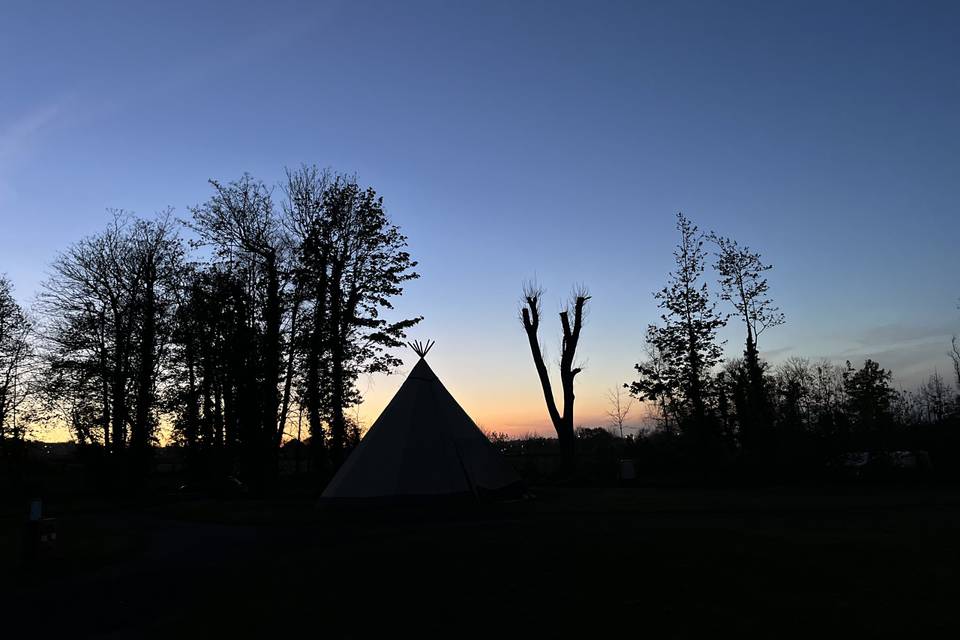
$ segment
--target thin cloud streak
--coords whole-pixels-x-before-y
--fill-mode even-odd
[[[859,346],[848,350],[852,353],[870,347],[884,347],[944,337],[956,333],[960,322],[945,321],[933,324],[914,324],[896,323],[868,328],[851,337]]]
[[[150,70],[128,80],[133,90],[124,92],[125,98],[100,98],[89,103],[94,107],[84,114],[86,119],[94,120],[124,112],[140,104],[148,104],[158,97],[185,92],[190,89],[203,86],[206,81],[286,47],[291,47],[298,41],[315,32],[326,23],[332,23],[331,18],[338,7],[339,3],[318,10],[304,11],[293,24],[288,20],[261,25],[258,29],[237,36],[236,40],[228,45],[211,48],[190,60],[189,64],[168,68]],[[110,87],[102,87],[96,95],[111,95],[115,93]]]
[[[45,130],[61,116],[64,110],[61,103],[53,103],[36,108],[7,126],[0,130],[0,169],[16,161],[29,151],[41,133]]]
[[[44,134],[61,121],[67,112],[64,100],[36,107],[21,117],[4,126],[0,126],[0,205],[11,202],[17,193],[11,174],[16,167],[22,166],[42,142]]]

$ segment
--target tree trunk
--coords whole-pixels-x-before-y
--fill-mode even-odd
[[[329,351],[331,360],[330,381],[331,394],[330,421],[331,432],[330,451],[333,468],[338,469],[343,460],[346,435],[346,421],[344,409],[345,391],[344,345],[342,337],[344,330],[343,309],[344,305],[342,284],[343,272],[343,260],[337,260],[334,264],[329,283],[330,299],[330,316],[327,331],[329,338]]]
[[[279,289],[279,278],[276,252],[272,250],[266,254],[267,296],[264,317],[265,324],[263,354],[263,400],[260,445],[262,449],[260,453],[264,467],[262,471],[272,476],[276,470],[277,447],[275,439],[280,401],[280,394],[278,388],[281,367],[280,356],[281,305]]]
[[[195,440],[194,445],[198,448],[208,448],[212,442],[214,426],[213,391],[214,382],[212,372],[213,367],[208,356],[202,366],[203,373],[198,396],[202,408],[199,418],[194,426],[195,430],[194,434]]]
[[[111,440],[110,436],[111,418],[109,374],[109,369],[107,359],[106,340],[105,333],[106,329],[104,312],[102,310],[99,317],[100,327],[99,337],[101,389],[102,414],[104,449],[108,455],[111,450]]]
[[[323,474],[326,468],[326,451],[322,415],[321,378],[320,365],[324,347],[327,343],[327,301],[328,289],[327,260],[326,255],[322,255],[316,268],[317,280],[314,297],[313,319],[308,346],[306,380],[306,398],[308,422],[308,429],[311,441],[311,451],[316,470]]]
[[[323,427],[320,370],[320,361],[325,342],[324,330],[326,310],[325,297],[325,286],[314,307],[314,317],[308,352],[307,371],[307,390],[306,397],[308,420],[308,428],[310,435],[312,453],[317,470],[322,472],[326,465],[326,457],[325,436]]]
[[[197,449],[200,418],[198,408],[198,401],[203,393],[198,388],[195,364],[192,349],[188,344],[192,342],[192,338],[188,343],[186,354],[188,378],[187,402],[189,402],[186,413],[186,423],[184,429],[188,450],[192,453]],[[209,383],[204,375],[200,387],[204,387]]]
[[[119,314],[114,314],[115,328],[115,338],[113,370],[111,380],[112,418],[113,423],[111,437],[114,456],[122,455],[126,442],[125,433],[126,410],[126,369],[125,344],[126,338],[122,329]]]
[[[294,343],[298,326],[299,309],[300,309],[299,295],[297,295],[294,304],[291,317],[290,332],[290,344],[284,376],[284,384],[279,418],[277,426],[275,447],[278,449],[282,444],[282,439],[287,418],[290,404],[295,352]]]
[[[582,326],[583,310],[589,296],[579,294],[574,301],[574,322],[571,328],[568,310],[561,312],[560,317],[563,333],[562,351],[560,365],[561,388],[563,395],[563,414],[558,411],[551,384],[538,339],[540,292],[527,293],[525,298],[526,306],[522,309],[521,317],[541,385],[550,418],[556,432],[561,455],[561,474],[569,476],[575,472],[576,458],[576,440],[574,426],[574,379],[581,369],[572,367]]]
[[[155,364],[156,334],[156,303],[154,266],[149,263],[144,285],[144,297],[142,307],[142,326],[140,338],[140,358],[137,383],[138,390],[135,411],[135,418],[131,432],[131,451],[133,459],[133,474],[141,478],[147,471],[146,466],[148,461],[151,413],[153,405],[153,380]]]
[[[343,461],[345,452],[346,432],[346,419],[344,407],[345,399],[345,375],[342,346],[335,346],[331,351],[332,364],[331,370],[331,455],[334,468],[339,468]],[[335,343],[340,341],[335,339]]]
[[[224,422],[222,392],[222,383],[216,379],[214,386],[213,424],[214,430],[214,437],[213,441],[214,449],[218,451],[222,449],[224,444]]]

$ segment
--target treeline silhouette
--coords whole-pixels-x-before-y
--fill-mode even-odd
[[[542,290],[534,285],[525,286],[521,303],[521,317],[560,443],[561,468],[572,468],[574,447],[582,458],[605,459],[601,473],[612,474],[618,457],[638,458],[642,471],[661,475],[729,472],[752,478],[811,476],[834,472],[878,476],[893,469],[906,467],[946,477],[960,475],[960,346],[955,336],[948,352],[952,360],[955,387],[937,372],[918,390],[895,390],[891,384],[892,372],[868,358],[859,366],[793,356],[774,368],[760,357],[759,338],[766,331],[787,321],[772,299],[765,274],[773,268],[755,251],[715,232],[703,233],[682,212],[676,216],[679,241],[673,253],[675,264],[664,287],[653,294],[661,311],[660,322],[648,326],[644,334],[647,359],[635,365],[636,380],[623,386],[633,398],[648,403],[656,426],[626,438],[622,434],[628,408],[618,389],[610,393],[610,433],[600,428],[573,430],[573,378],[581,369],[573,364],[586,303],[591,297],[579,286],[559,316],[563,332],[560,364],[564,412],[556,410],[537,338]],[[717,337],[718,330],[732,322],[741,325],[744,337],[742,357],[723,361],[724,345]],[[517,453],[545,450],[543,440],[528,437],[524,442],[505,446]],[[716,279],[711,287],[708,267]]]
[[[359,438],[359,426],[348,413],[361,399],[355,383],[361,374],[393,369],[400,362],[391,352],[421,318],[390,320],[384,318],[407,281],[418,277],[403,233],[391,222],[377,193],[352,177],[306,166],[287,172],[283,183],[272,187],[248,175],[229,183],[210,181],[212,196],[179,221],[167,210],[148,220],[117,210],[105,230],[75,243],[57,257],[40,292],[33,320],[14,302],[7,279],[0,290],[0,365],[6,378],[0,382],[0,424],[8,463],[24,448],[25,424],[43,422],[68,428],[86,461],[100,469],[111,485],[134,489],[143,482],[165,425],[182,451],[188,474],[198,479],[236,474],[252,485],[268,485],[277,475],[278,454],[293,411],[301,412],[307,423],[313,469],[326,477]]]
[[[5,468],[15,477],[26,455],[28,424],[68,428],[81,458],[107,488],[140,489],[154,464],[162,434],[167,434],[188,479],[203,484],[234,477],[261,488],[277,480],[285,441],[320,487],[358,442],[362,430],[350,411],[363,400],[356,383],[361,374],[392,371],[400,362],[394,352],[421,318],[387,320],[393,302],[417,274],[403,234],[390,220],[377,193],[351,177],[303,165],[272,187],[248,175],[229,183],[210,181],[212,195],[180,221],[168,210],[148,219],[118,210],[104,230],[68,246],[54,261],[31,314],[19,307],[8,279],[0,278],[0,444]],[[524,287],[519,313],[557,440],[532,437],[511,441],[496,433],[493,439],[528,476],[612,480],[623,457],[635,461],[638,474],[683,475],[729,472],[748,478],[808,476],[848,467],[857,470],[901,464],[907,451],[914,464],[950,477],[960,471],[960,344],[952,342],[953,381],[934,373],[920,390],[894,390],[891,373],[869,358],[859,366],[793,357],[773,368],[760,357],[759,337],[787,320],[772,300],[765,274],[773,268],[757,252],[717,233],[703,233],[685,215],[678,213],[675,264],[664,287],[654,293],[662,315],[641,334],[648,358],[635,365],[637,379],[610,393],[612,430],[574,428],[574,381],[581,370],[576,353],[591,295],[579,286],[561,313],[560,395],[557,403],[540,343],[542,289],[533,282]],[[725,361],[717,331],[732,322],[743,327],[742,357]],[[633,435],[623,433],[630,406],[622,392],[644,403],[654,424]],[[540,466],[538,455],[554,461]]]

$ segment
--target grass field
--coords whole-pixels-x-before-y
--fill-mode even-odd
[[[34,637],[296,637],[461,636],[701,637],[714,634],[760,637],[838,636],[875,637],[957,636],[957,575],[960,564],[960,489],[842,487],[816,489],[691,490],[539,488],[533,500],[438,513],[421,510],[366,514],[320,512],[308,498],[175,502],[139,508],[66,509],[58,516],[58,547],[29,571],[16,565],[19,522],[3,520],[3,617]]]

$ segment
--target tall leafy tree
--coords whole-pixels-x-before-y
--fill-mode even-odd
[[[226,185],[213,181],[214,194],[209,201],[194,209],[192,224],[201,244],[214,248],[213,262],[197,270],[184,292],[177,344],[179,382],[173,402],[182,401],[177,420],[179,435],[192,450],[202,452],[209,442],[225,451],[228,459],[239,450],[238,464],[249,476],[273,471],[287,418],[302,402],[319,460],[326,460],[326,443],[334,465],[342,461],[349,442],[356,439],[357,429],[347,411],[362,399],[355,382],[362,373],[389,371],[400,362],[389,350],[402,345],[405,332],[421,318],[390,321],[385,316],[408,280],[418,277],[401,231],[391,223],[375,190],[359,186],[355,179],[305,166],[287,173],[280,209],[275,207],[271,189],[249,175]]]
[[[342,462],[351,431],[356,431],[356,425],[351,425],[346,411],[362,399],[355,382],[362,373],[388,372],[400,364],[400,360],[389,350],[403,346],[406,332],[423,318],[419,317],[390,321],[383,315],[393,309],[393,299],[402,294],[406,283],[420,276],[415,270],[416,264],[406,249],[408,240],[390,220],[383,206],[383,199],[372,188],[360,186],[355,179],[336,175],[324,190],[323,205],[329,219],[329,250],[327,254],[327,286],[325,332],[329,362],[330,450],[334,466]]]
[[[891,411],[895,393],[890,384],[892,373],[870,359],[866,359],[862,368],[856,370],[848,360],[842,377],[847,401],[847,408],[857,435],[865,445],[875,446],[881,443],[885,431],[890,425],[892,416]]]
[[[198,234],[201,243],[213,248],[222,268],[242,274],[246,279],[243,284],[248,304],[240,310],[248,314],[243,320],[249,330],[241,335],[249,340],[242,348],[247,353],[257,355],[253,365],[256,381],[252,390],[255,406],[252,412],[239,415],[244,472],[254,480],[264,480],[275,467],[277,450],[284,425],[281,420],[281,375],[285,343],[282,335],[285,313],[290,309],[285,291],[289,281],[289,245],[287,236],[274,207],[271,190],[262,182],[247,174],[229,184],[210,180],[214,193],[208,201],[192,209],[193,221],[190,227]]]
[[[678,212],[677,224],[680,240],[673,254],[676,267],[669,275],[667,286],[654,294],[662,311],[660,325],[650,325],[647,332],[648,340],[661,359],[657,368],[651,366],[649,362],[635,365],[639,378],[630,385],[631,393],[643,400],[656,400],[666,392],[676,393],[680,400],[678,408],[686,427],[698,437],[705,435],[712,368],[721,360],[722,348],[716,337],[717,330],[725,324],[725,318],[716,311],[716,304],[711,298],[707,284],[703,279],[706,262],[703,235],[687,217]]]
[[[250,301],[245,284],[248,280],[240,266],[215,264],[192,269],[184,278],[173,341],[167,403],[175,417],[176,434],[186,447],[192,472],[203,474],[227,472],[233,464],[240,438],[240,421],[257,417],[256,394],[257,356],[249,350],[254,342],[248,322]]]
[[[654,414],[658,419],[658,427],[665,432],[672,433],[679,427],[678,423],[682,413],[680,406],[681,400],[678,377],[671,375],[667,358],[660,350],[659,329],[656,325],[648,325],[645,335],[644,349],[648,358],[634,366],[642,376],[641,380],[623,385],[635,397],[653,404]]]
[[[327,463],[325,425],[331,418],[331,407],[328,326],[330,267],[333,256],[333,222],[331,209],[327,205],[327,191],[330,186],[331,174],[311,166],[305,166],[295,171],[287,170],[285,190],[285,218],[294,241],[296,255],[295,276],[304,307],[305,321],[300,323],[300,330],[296,337],[301,371],[298,381],[299,397],[305,409],[315,465],[322,469]]]

